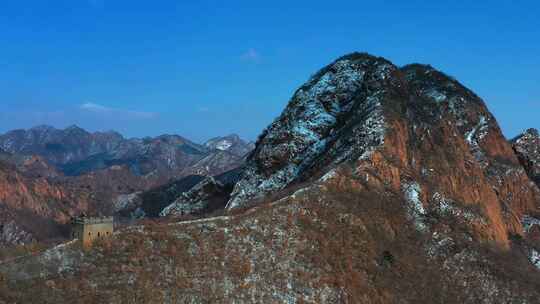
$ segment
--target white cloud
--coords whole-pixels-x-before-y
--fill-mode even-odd
[[[110,108],[97,104],[89,102],[87,103],[85,103],[80,106],[81,109],[90,111],[99,112],[109,112],[113,110],[114,109]]]
[[[243,59],[248,61],[257,63],[260,62],[261,57],[258,51],[253,48],[251,48],[247,50],[242,56]]]
[[[90,112],[107,115],[117,115],[121,117],[125,117],[141,119],[151,119],[156,118],[159,114],[152,112],[137,111],[114,108],[105,106],[95,103],[87,102],[80,105],[80,109],[84,111]]]

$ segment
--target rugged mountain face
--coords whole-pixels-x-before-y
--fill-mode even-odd
[[[68,234],[63,225],[69,222],[71,216],[89,208],[90,197],[81,192],[70,192],[58,184],[49,182],[46,178],[29,177],[18,171],[14,165],[0,161],[0,245],[24,244],[34,240],[42,240],[54,238],[61,238]]]
[[[242,169],[243,168],[239,167],[216,176],[194,175],[189,175],[183,178],[175,180],[164,185],[145,191],[119,196],[115,204],[117,213],[127,217],[136,218],[155,218],[161,216],[180,216],[185,215],[206,216],[214,212],[223,211],[225,205],[230,197],[233,188],[240,176]]]
[[[16,169],[23,173],[28,177],[36,177],[34,178],[48,177],[52,178],[59,177],[61,174],[56,168],[40,156],[34,155],[29,156],[13,154],[5,152],[4,153],[0,152],[0,161],[10,164],[14,165]]]
[[[413,64],[400,69],[384,59],[362,54],[352,54],[339,59],[319,72],[297,91],[280,117],[264,131],[258,141],[254,152],[249,158],[244,176],[235,187],[227,208],[233,209],[297,183],[305,182],[326,174],[329,179],[333,168],[345,163],[353,164],[355,173],[364,179],[365,187],[376,187],[385,191],[402,192],[413,207],[412,213],[421,218],[442,204],[482,209],[482,215],[471,224],[480,236],[507,245],[509,235],[522,233],[520,219],[527,213],[536,212],[540,201],[538,188],[531,183],[509,144],[502,135],[496,121],[480,98],[456,81],[429,66]]]
[[[212,177],[207,177],[192,188],[189,191],[185,192],[171,204],[165,208],[160,212],[160,216],[168,216],[175,215],[180,216],[201,213],[208,209],[212,209],[216,210],[222,208],[227,201],[220,198],[228,197],[224,195],[224,186]],[[215,194],[217,199],[213,199]]]
[[[540,138],[538,130],[534,129],[530,129],[513,139],[511,142],[516,153],[520,161],[532,180],[535,181],[538,186],[540,186]]]
[[[124,212],[128,212],[137,217],[158,217],[160,212],[166,207],[173,202],[185,192],[189,190],[203,180],[206,177],[198,175],[190,175],[183,178],[176,180],[164,185],[143,192],[137,195],[140,199],[140,202],[132,208],[121,211]]]
[[[229,198],[234,186],[237,182],[240,176],[241,168],[239,168],[214,177],[207,177],[199,182],[190,189],[177,196],[175,200],[161,211],[159,215],[162,216],[205,215],[221,210],[223,210]]]
[[[227,216],[168,224],[155,224],[131,227],[115,235],[111,241],[99,244],[89,253],[82,255],[75,244],[69,244],[7,264],[0,264],[0,272],[8,279],[1,287],[7,301],[33,302],[35,297],[52,302],[76,297],[110,303],[134,302],[181,303],[186,302],[287,303],[537,303],[540,298],[540,191],[529,176],[482,100],[454,79],[429,66],[415,64],[400,68],[383,58],[357,53],[340,58],[317,73],[295,93],[285,110],[260,136],[231,194]],[[202,178],[187,190],[173,191],[167,198],[176,197],[169,210],[194,210],[220,188],[217,180]],[[17,290],[30,290],[32,294],[17,294]]]

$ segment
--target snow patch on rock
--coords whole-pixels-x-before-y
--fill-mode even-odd
[[[435,232],[433,232],[431,240],[427,247],[427,253],[429,257],[433,258],[443,253],[445,249],[454,245],[456,243],[455,242],[452,238],[445,235],[441,233]]]
[[[438,214],[442,216],[450,216],[463,219],[468,222],[477,222],[483,224],[487,224],[485,220],[477,214],[460,206],[454,201],[445,197],[441,193],[435,192],[432,198],[434,205],[434,211]]]
[[[11,245],[22,245],[31,242],[33,238],[32,234],[26,231],[15,223],[14,221],[10,221],[1,225],[0,226],[0,243]]]
[[[426,211],[420,198],[421,192],[421,188],[419,184],[415,182],[407,182],[402,184],[402,190],[405,196],[405,199],[407,203],[408,214],[410,219],[414,222],[416,228],[420,231],[426,231],[427,227],[424,222],[424,218],[426,214]]]
[[[529,256],[529,260],[534,266],[540,270],[540,253],[536,250],[531,248]]]
[[[480,118],[478,124],[472,129],[468,132],[466,134],[466,141],[472,146],[478,146],[478,141],[485,137],[487,135],[488,127],[488,121],[485,116],[480,116]]]
[[[438,90],[434,88],[431,89],[423,93],[425,94],[425,95],[433,99],[437,102],[442,102],[446,100],[447,98],[447,96]]]
[[[140,201],[139,194],[140,196],[141,192],[136,192],[129,194],[125,194],[119,195],[113,203],[114,211],[115,212],[120,212],[118,211],[129,209],[136,208]]]
[[[228,150],[232,145],[232,143],[231,142],[227,140],[225,140],[218,142],[216,145],[216,149],[224,151]]]
[[[524,215],[522,219],[523,232],[527,233],[535,226],[536,226],[540,227],[540,219],[533,217],[529,215]]]

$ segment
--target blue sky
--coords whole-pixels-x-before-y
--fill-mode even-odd
[[[176,133],[198,141],[214,136],[233,132],[251,140],[281,112],[295,89],[319,69],[337,57],[353,51],[365,51],[385,57],[399,65],[415,62],[428,63],[455,77],[483,97],[509,138],[527,127],[540,128],[540,55],[540,5],[538,1],[217,1],[33,0],[20,1],[8,0],[0,3],[0,132],[15,128],[26,128],[38,124],[49,124],[59,127],[75,124],[90,130],[117,130],[128,136],[151,136],[163,133]]]

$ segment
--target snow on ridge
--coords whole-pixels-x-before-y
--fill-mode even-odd
[[[363,67],[351,60],[343,59],[338,61],[323,75],[314,77],[304,86],[297,91],[282,115],[271,124],[262,142],[263,149],[265,144],[273,146],[272,151],[263,151],[262,162],[275,156],[280,159],[287,157],[287,162],[283,167],[263,177],[258,169],[248,167],[243,179],[237,184],[233,193],[233,198],[228,204],[227,208],[233,208],[237,206],[243,201],[262,193],[282,189],[299,176],[304,170],[314,166],[314,160],[323,153],[328,152],[330,142],[335,143],[336,136],[341,135],[336,125],[340,116],[351,111],[356,101],[355,94],[361,88],[366,76],[366,72]],[[349,158],[354,151],[360,151],[363,157],[367,157],[373,145],[380,145],[383,141],[385,126],[384,118],[381,109],[380,95],[375,92],[372,96],[368,96],[355,111],[362,111],[363,120],[354,127],[354,132],[351,136],[354,141],[343,143],[335,153],[334,164]],[[388,74],[391,66],[385,63],[385,67],[379,67],[379,73]],[[281,138],[288,138],[284,143]]]
[[[482,150],[479,143],[480,140],[487,136],[489,129],[489,119],[482,115],[481,115],[477,124],[470,130],[465,134],[465,139],[469,144],[470,149],[472,153],[478,162],[485,168],[488,164],[485,158],[484,152]]]
[[[223,151],[225,151],[229,149],[233,144],[230,141],[226,140],[222,140],[216,144],[216,149]]]

